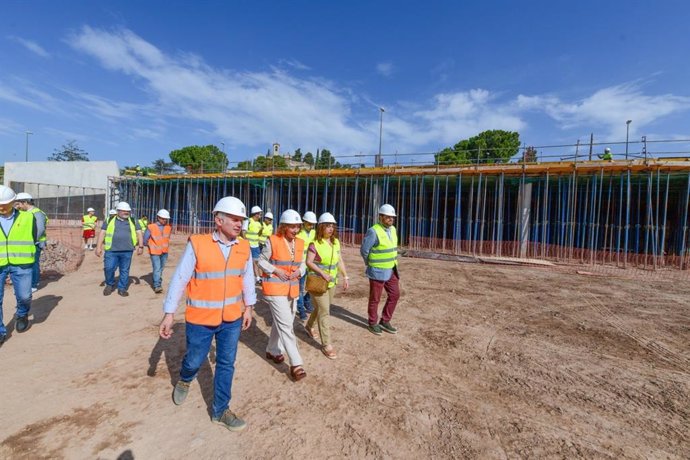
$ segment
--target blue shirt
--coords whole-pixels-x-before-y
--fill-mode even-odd
[[[393,269],[376,268],[370,267],[367,263],[369,254],[372,248],[378,245],[379,243],[378,237],[373,227],[372,227],[367,230],[360,249],[360,253],[366,266],[366,274],[368,278],[379,281],[388,281],[391,277],[393,273]],[[391,237],[390,228],[392,228],[383,226],[389,238]]]
[[[177,309],[180,300],[190,280],[194,273],[196,262],[196,257],[192,245],[188,241],[181,259],[171,280],[163,307],[164,313],[174,313]],[[256,298],[255,283],[251,253],[242,273],[243,281],[243,297],[245,305],[252,306],[256,303]],[[213,232],[213,240],[216,241],[226,260],[230,255],[233,245],[239,243],[237,239],[224,244],[218,237],[217,232]]]

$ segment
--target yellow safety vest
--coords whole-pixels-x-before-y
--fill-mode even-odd
[[[49,220],[48,216],[43,211],[38,208],[34,206],[34,207],[27,211],[33,215],[39,212],[42,213],[45,217],[45,223],[44,234],[39,237],[39,242],[43,242],[47,241],[47,227]]]
[[[35,219],[31,212],[18,211],[8,235],[5,235],[4,231],[0,231],[0,267],[11,265],[24,265],[33,264],[35,260],[35,244],[33,232]]]
[[[369,253],[367,265],[373,268],[390,269],[394,268],[397,264],[397,248],[398,240],[396,228],[392,226],[390,228],[391,237],[389,238],[384,227],[378,223],[372,227],[376,232],[378,239],[378,244],[371,249]]]
[[[340,257],[340,243],[337,238],[331,247],[327,240],[319,241],[312,241],[321,260],[316,265],[323,271],[329,274],[332,279],[328,285],[329,289],[337,284],[338,264]],[[311,269],[309,272],[314,273]]]
[[[147,220],[142,218],[143,219],[139,219],[138,221],[140,228],[143,232],[147,227],[148,225],[148,221]]]
[[[262,223],[262,231],[258,238],[260,243],[265,244],[268,237],[270,237],[273,233],[273,225],[271,224]]]
[[[115,221],[118,217],[113,217],[109,222],[107,226],[104,240],[105,244],[105,250],[110,250],[115,229]],[[133,219],[129,218],[128,220],[131,233],[131,237],[133,246],[136,247],[137,245],[137,241],[136,228]]]
[[[315,229],[311,229],[308,233],[305,228],[302,228],[296,236],[296,238],[301,238],[304,242],[304,255],[303,260],[306,260],[306,254],[310,243],[314,241],[315,235]]]
[[[245,235],[251,247],[258,247],[259,243],[259,230],[262,229],[263,224],[259,221],[250,218],[248,225],[248,228]]]
[[[95,230],[95,225],[98,219],[98,217],[94,215],[95,216],[91,216],[87,214],[83,216],[83,230]]]

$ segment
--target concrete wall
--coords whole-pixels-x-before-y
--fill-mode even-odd
[[[60,162],[52,161],[43,161],[41,162],[5,162],[4,184],[9,186],[10,182],[20,182],[93,188],[107,190],[109,185],[108,176],[119,176],[119,167],[115,161]]]

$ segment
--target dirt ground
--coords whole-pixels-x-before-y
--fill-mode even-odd
[[[163,297],[152,293],[149,256],[134,257],[130,297],[102,297],[102,261],[89,251],[78,271],[50,280],[34,297],[32,329],[21,335],[13,331],[14,298],[8,286],[3,309],[12,335],[0,350],[0,458],[101,458],[106,459],[225,458],[690,458],[690,288],[687,283],[578,275],[576,267],[535,267],[470,264],[405,258],[401,261],[402,297],[393,321],[401,333],[376,337],[365,329],[368,285],[355,247],[345,249],[352,285],[347,292],[339,291],[331,315],[338,360],[328,361],[296,320],[299,344],[309,376],[296,384],[287,377],[287,364],[277,366],[263,358],[271,321],[266,304],[257,304],[255,324],[241,338],[230,407],[248,422],[247,430],[234,434],[208,421],[212,392],[212,365],[204,366],[184,405],[173,406],[171,393],[184,351],[183,312],[179,312],[174,337],[166,342],[156,336]],[[185,240],[176,239],[164,278],[171,276]]]

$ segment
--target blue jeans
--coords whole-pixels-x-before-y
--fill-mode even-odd
[[[31,288],[37,288],[40,278],[40,261],[41,253],[43,248],[39,245],[36,245],[35,260],[32,270],[32,283]]]
[[[3,303],[5,282],[9,275],[12,282],[17,302],[16,313],[17,317],[27,316],[30,310],[32,298],[31,286],[32,266],[26,266],[22,267],[7,265],[0,268],[0,334],[6,334],[6,328],[3,320],[2,301]]]
[[[150,255],[151,259],[153,271],[153,285],[154,289],[157,288],[162,287],[162,274],[168,257],[168,253],[164,253],[160,255]]]
[[[207,358],[213,337],[216,339],[216,365],[214,379],[214,395],[212,411],[212,417],[220,417],[228,409],[231,397],[231,390],[235,367],[234,366],[241,329],[242,317],[232,322],[223,322],[218,326],[203,326],[186,322],[186,352],[180,369],[180,380],[184,382],[191,382],[196,376],[200,367]]]
[[[250,245],[250,250],[254,261],[258,261],[261,253],[261,249],[257,246],[258,247],[251,247]]]
[[[129,272],[133,253],[133,251],[105,251],[104,262],[105,283],[109,286],[114,286],[115,282],[115,272],[119,267],[119,281],[117,287],[118,290],[126,291],[128,287]]]
[[[300,280],[299,285],[299,296],[297,302],[297,308],[300,318],[304,319],[308,313],[310,313],[313,309],[311,305],[310,297],[309,293],[305,291],[306,277],[306,273]]]

